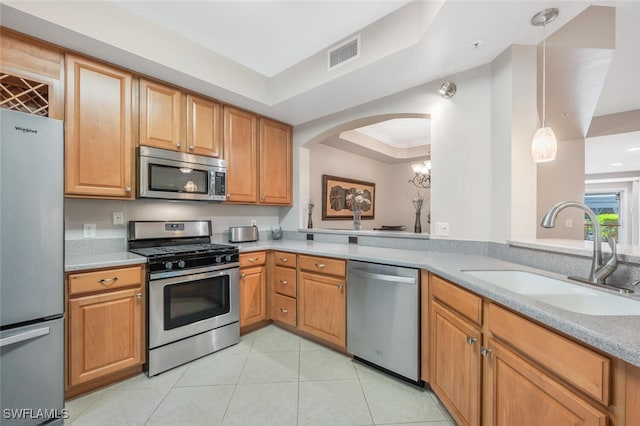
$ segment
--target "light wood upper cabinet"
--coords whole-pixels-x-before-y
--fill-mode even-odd
[[[222,157],[223,150],[222,137],[222,109],[221,105],[215,102],[191,95],[187,95],[187,142],[186,151],[194,154],[213,157]]]
[[[258,152],[257,129],[258,117],[251,113],[235,108],[224,106],[224,155],[227,162],[227,202],[256,203],[258,199],[257,181],[258,171]]]
[[[212,157],[222,157],[222,108],[220,104],[191,94],[185,94],[178,89],[155,82],[140,79],[140,145],[148,146]]]
[[[288,205],[292,203],[292,132],[290,126],[264,118],[259,119],[260,133],[259,141],[260,151],[260,179],[259,184],[260,194],[259,203]]]
[[[134,186],[134,150],[132,110],[132,75],[128,72],[78,56],[66,54],[66,81],[65,158],[65,194],[69,196],[133,199],[135,195]]]
[[[1,88],[0,96],[2,107],[28,113],[64,120],[64,54],[59,48],[4,28],[0,28],[0,73],[3,77],[0,83]]]
[[[292,201],[292,131],[291,126],[264,118],[259,118],[254,114],[231,107],[224,106],[224,154],[227,161],[227,202],[248,204],[291,205]]]
[[[182,94],[179,90],[157,83],[140,79],[140,120],[139,124],[140,132],[140,145],[173,150],[182,150],[184,142]]]

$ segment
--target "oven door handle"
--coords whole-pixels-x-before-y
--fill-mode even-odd
[[[173,271],[152,273],[149,275],[151,283],[159,280],[168,278],[189,276],[195,274],[214,272],[218,272],[240,267],[239,266],[239,262],[234,262],[215,266],[207,266],[199,268],[195,268],[186,270],[179,270]]]
[[[239,266],[221,270],[191,274],[159,279],[154,279],[149,281],[150,286],[175,284],[201,280],[211,278],[213,278],[225,275],[229,275],[238,282],[239,270]]]

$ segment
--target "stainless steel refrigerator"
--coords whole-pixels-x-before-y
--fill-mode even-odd
[[[0,142],[0,239],[1,243],[0,296],[0,423],[4,425],[61,424],[64,416],[64,383],[63,252],[64,238],[63,199],[63,122],[0,108],[1,135]]]

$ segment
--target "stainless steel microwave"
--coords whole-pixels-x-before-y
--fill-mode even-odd
[[[139,174],[138,198],[154,198],[159,199],[184,200],[222,201],[226,199],[226,160],[142,146],[139,148],[138,165]]]

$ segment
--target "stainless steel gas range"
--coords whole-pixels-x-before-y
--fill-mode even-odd
[[[153,376],[190,361],[239,342],[239,256],[237,247],[211,243],[211,221],[136,221],[129,223],[129,251],[147,257],[148,261],[147,304],[148,329],[147,375]]]

